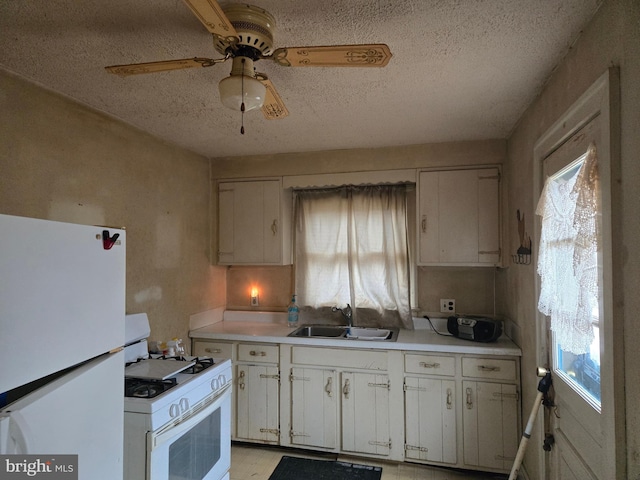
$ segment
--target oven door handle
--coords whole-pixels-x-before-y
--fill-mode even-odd
[[[225,399],[230,396],[231,382],[214,394],[213,398],[206,399],[200,404],[193,407],[195,409],[201,408],[198,411],[182,421],[171,422],[155,432],[147,432],[150,441],[147,442],[147,448],[150,450],[172,439],[180,436],[184,433],[188,431],[218,408],[220,408]],[[202,403],[205,406],[201,407]]]

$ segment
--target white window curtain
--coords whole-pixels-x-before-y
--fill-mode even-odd
[[[301,306],[315,309],[350,304],[354,310],[354,323],[362,325],[359,319],[368,320],[372,312],[377,312],[379,326],[392,326],[393,319],[405,328],[412,328],[409,275],[409,256],[407,236],[407,218],[406,187],[402,185],[384,186],[352,186],[329,189],[301,190],[296,193],[295,225],[296,229],[296,253],[295,264],[296,292]]]
[[[563,350],[576,354],[587,353],[594,338],[593,323],[598,304],[598,232],[599,184],[596,149],[592,143],[579,170],[568,178],[564,176],[548,177],[535,213],[543,217],[538,262],[538,273],[541,278],[541,289],[538,306],[540,312],[550,317],[551,328]]]

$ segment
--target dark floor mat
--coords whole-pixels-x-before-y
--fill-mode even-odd
[[[269,478],[269,480],[381,480],[382,468],[345,462],[321,460],[284,456],[283,457]]]

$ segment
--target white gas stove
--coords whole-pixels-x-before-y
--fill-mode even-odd
[[[145,479],[162,480],[172,478],[185,478],[197,480],[219,480],[227,478],[230,465],[230,401],[232,372],[230,360],[205,357],[149,355],[147,341],[150,330],[146,314],[128,315],[126,320],[125,375],[125,397],[124,401],[125,419],[125,479]]]

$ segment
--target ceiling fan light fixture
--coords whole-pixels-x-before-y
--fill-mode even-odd
[[[244,101],[244,111],[248,111],[261,108],[263,106],[266,94],[266,88],[264,84],[255,78],[244,75],[232,75],[220,81],[219,86],[220,99],[224,106],[237,111],[241,111],[242,104]]]
[[[266,94],[266,87],[261,81],[256,78],[252,59],[241,56],[234,57],[230,76],[221,80],[219,84],[219,90],[221,102],[228,108],[238,111],[248,111],[260,108],[263,106]]]

